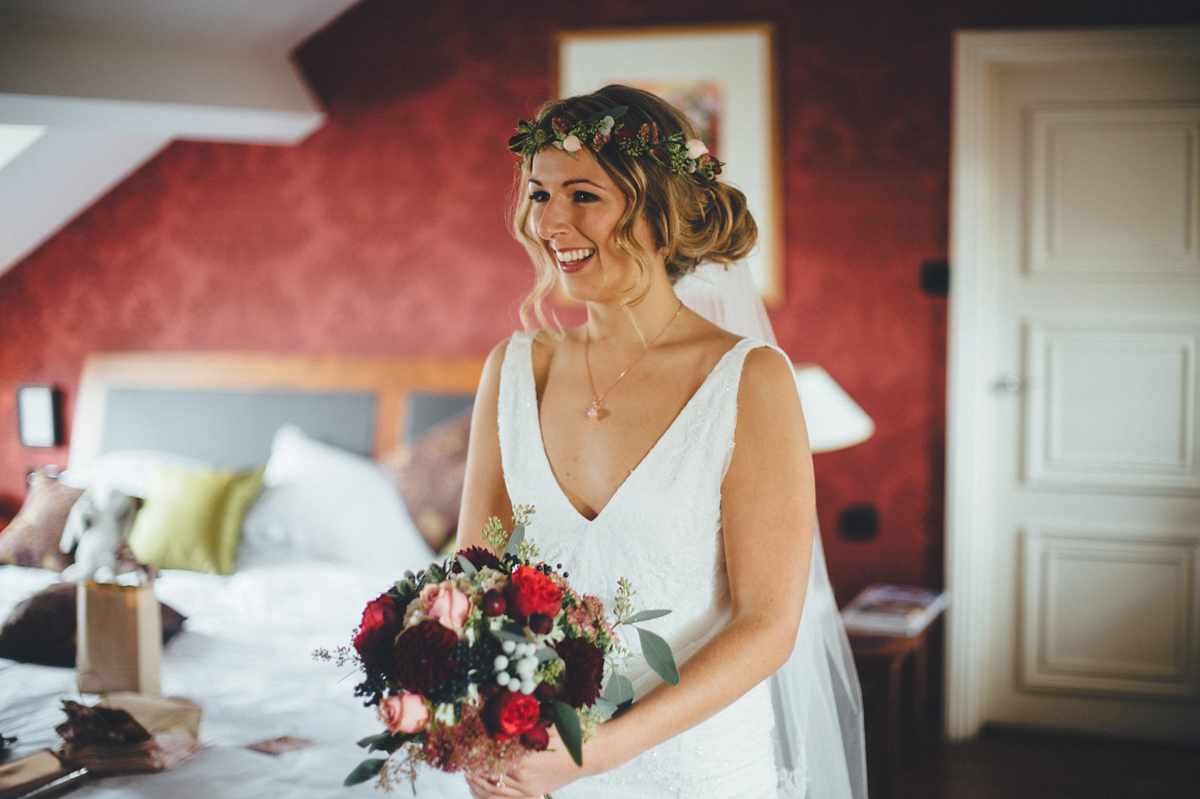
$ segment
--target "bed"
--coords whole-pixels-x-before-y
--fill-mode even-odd
[[[482,358],[386,359],[228,354],[117,353],[91,356],[85,366],[73,426],[68,470],[53,490],[81,490],[97,479],[109,480],[144,498],[139,515],[154,507],[163,476],[190,470],[259,474],[261,486],[245,506],[229,575],[165,567],[154,584],[157,598],[186,617],[181,630],[163,647],[162,695],[186,697],[202,707],[199,753],[172,771],[89,780],[75,795],[85,799],[116,797],[339,797],[372,793],[370,784],[346,789],[341,780],[364,756],[354,742],[379,730],[372,713],[353,697],[353,672],[312,658],[313,650],[347,644],[365,604],[405,572],[431,562],[447,521],[418,503],[435,500],[430,485],[452,490],[469,422],[469,406],[482,366]],[[19,757],[54,745],[64,697],[93,704],[99,697],[77,693],[74,670],[0,658],[0,734],[18,737],[12,754]],[[0,568],[0,621],[36,592],[61,580],[57,570],[3,564]],[[466,797],[462,778],[431,772],[421,775],[416,794],[423,797]],[[249,744],[285,736],[311,740],[313,745],[274,756],[251,750]]]

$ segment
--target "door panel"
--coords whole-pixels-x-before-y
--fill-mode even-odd
[[[1196,605],[1198,546],[1185,530],[1171,536],[1117,528],[1097,529],[1042,528],[1027,530],[1023,538],[1024,598],[1021,684],[1027,688],[1071,692],[1094,692],[1100,695],[1124,695],[1132,698],[1168,696],[1197,699]]]
[[[1029,109],[1029,269],[1035,276],[1054,277],[1103,275],[1139,280],[1153,274],[1200,274],[1200,251],[1197,247],[1197,205],[1200,182],[1197,173],[1197,145],[1200,140],[1200,108],[1123,104],[1078,108],[1070,104]]]
[[[1135,327],[1043,320],[1028,325],[1026,360],[1030,377],[1025,407],[1025,480],[1031,488],[1043,487],[1052,490],[1071,484],[1081,490],[1141,492],[1200,492],[1200,469],[1197,464],[1196,393],[1196,361],[1200,328],[1189,329],[1148,321]]]

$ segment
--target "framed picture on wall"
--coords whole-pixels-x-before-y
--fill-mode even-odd
[[[729,26],[594,30],[563,32],[557,38],[559,97],[589,92],[615,82],[652,91],[680,108],[693,120],[713,155],[726,163],[720,179],[743,190],[759,228],[759,243],[747,260],[767,306],[782,303],[784,287],[782,256],[780,162],[773,26],[765,23]]]

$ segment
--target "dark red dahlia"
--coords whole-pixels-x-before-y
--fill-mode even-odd
[[[403,631],[397,638],[393,663],[394,676],[402,688],[416,693],[425,694],[453,675],[458,663],[454,656],[458,639],[454,632],[435,620],[421,622]]]
[[[472,546],[457,553],[464,557],[477,569],[488,567],[500,570],[501,565],[498,557],[489,550],[479,546]],[[462,572],[462,567],[454,557],[450,570],[455,573]]]
[[[592,704],[599,695],[603,677],[604,655],[602,650],[587,640],[578,638],[567,638],[557,644],[555,648],[559,656],[564,662],[564,683],[560,696],[561,700],[576,708],[586,707]]]

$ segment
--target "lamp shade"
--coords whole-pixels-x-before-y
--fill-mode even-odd
[[[874,433],[874,422],[831,377],[825,370],[815,364],[798,364],[793,367],[808,430],[811,451],[815,453],[826,452],[846,448],[863,442]]]

